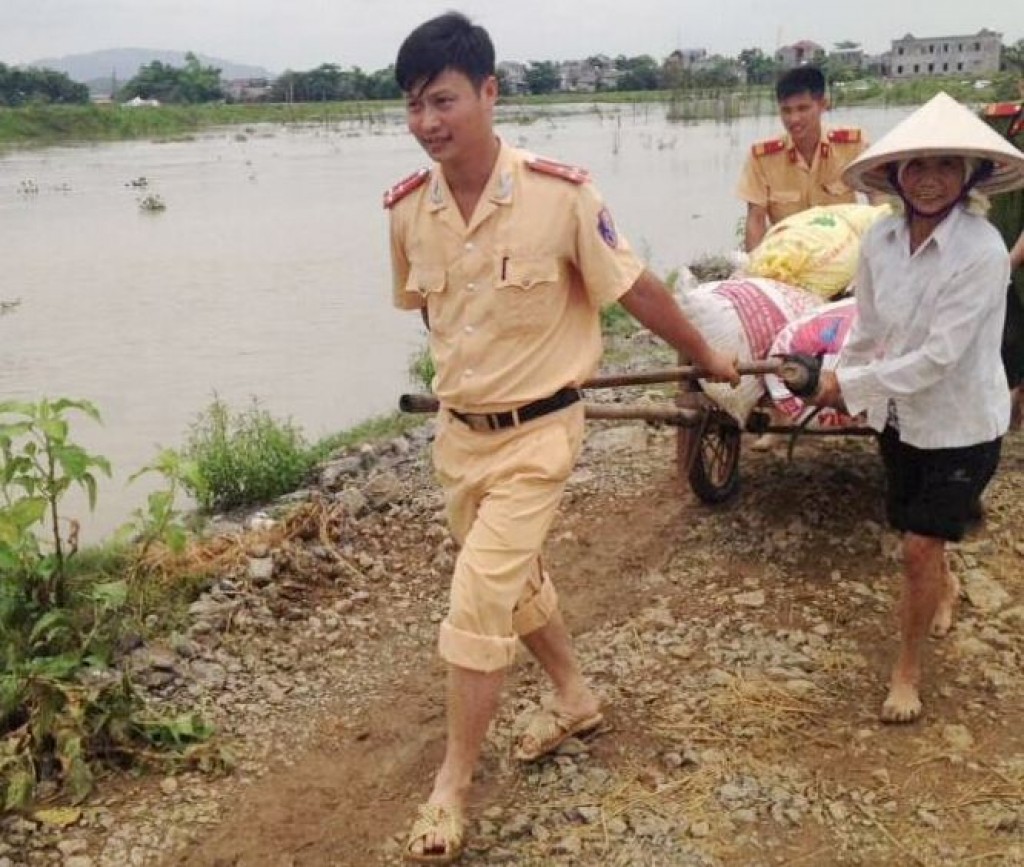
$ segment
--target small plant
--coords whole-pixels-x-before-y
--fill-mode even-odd
[[[604,335],[609,336],[626,337],[637,331],[640,326],[632,316],[620,304],[613,304],[603,308],[600,313],[601,329]]]
[[[200,720],[157,720],[149,716],[127,677],[108,668],[130,589],[125,579],[71,560],[78,551],[77,522],[66,520],[60,510],[62,498],[73,485],[84,489],[92,508],[97,496],[96,473],[110,474],[109,462],[71,442],[69,415],[77,411],[98,422],[100,413],[87,401],[0,402],[0,810],[22,809],[33,800],[41,783],[77,802],[91,791],[96,762],[127,764],[155,759],[153,748],[172,747],[188,761],[199,756],[184,747],[210,734]]]
[[[118,530],[120,536],[130,536],[138,547],[137,564],[142,565],[150,548],[156,543],[162,543],[174,554],[183,553],[189,538],[190,530],[182,514],[176,507],[177,496],[186,491],[198,491],[203,489],[204,483],[197,464],[172,449],[162,449],[152,463],[145,466],[130,477],[128,482],[133,482],[143,476],[154,474],[159,475],[167,486],[151,492],[147,497],[145,508],[136,509],[131,520]]]
[[[416,385],[422,385],[427,391],[431,389],[436,370],[433,358],[428,347],[424,347],[413,355],[410,360],[408,370],[411,382]]]
[[[276,421],[254,398],[250,407],[242,412],[233,414],[225,402],[216,398],[193,425],[183,453],[185,458],[194,463],[195,469],[182,477],[183,484],[195,498],[201,510],[211,512],[264,502],[294,490],[304,481],[312,466],[312,457],[300,431],[289,422]]]

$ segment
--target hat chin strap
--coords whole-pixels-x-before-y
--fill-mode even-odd
[[[887,173],[891,184],[905,205],[908,218],[915,217],[940,221],[946,217],[958,205],[967,201],[969,195],[976,185],[991,175],[994,170],[994,164],[988,160],[984,160],[977,166],[964,184],[958,197],[946,206],[933,213],[922,211],[914,206],[904,191],[898,177],[898,165],[894,163],[889,165]]]

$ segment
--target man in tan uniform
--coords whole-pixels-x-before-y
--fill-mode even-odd
[[[821,118],[827,107],[824,75],[815,67],[798,67],[788,71],[777,82],[776,95],[786,135],[754,143],[746,160],[737,190],[738,196],[747,203],[745,230],[745,250],[749,252],[761,242],[769,227],[794,214],[814,206],[856,202],[856,194],[842,179],[842,171],[868,146],[863,133],[855,127],[823,129]]]
[[[584,416],[578,386],[595,371],[601,352],[599,308],[617,301],[645,325],[720,379],[737,381],[735,362],[712,350],[682,314],[666,289],[633,254],[585,171],[533,156],[504,144],[493,131],[493,108],[498,95],[493,46],[485,30],[452,12],[421,24],[404,42],[397,57],[396,78],[406,96],[408,127],[435,164],[410,176],[387,192],[396,306],[423,312],[437,371],[434,389],[441,403],[434,449],[436,473],[446,492],[449,523],[460,548],[452,581],[449,612],[440,629],[439,651],[449,668],[446,754],[427,803],[420,806],[405,852],[407,861],[451,864],[463,850],[466,799],[483,740],[497,707],[504,674],[521,639],[552,680],[554,694],[547,708],[537,714],[516,748],[517,757],[528,762],[551,752],[568,736],[592,730],[602,722],[599,700],[583,679],[539,553],[582,443]]]

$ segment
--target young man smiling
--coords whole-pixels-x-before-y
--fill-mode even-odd
[[[828,106],[823,72],[816,68],[808,66],[791,69],[781,76],[776,85],[776,98],[786,135],[754,143],[745,163],[736,193],[747,205],[745,225],[744,249],[749,252],[761,242],[770,226],[789,216],[814,206],[856,202],[856,193],[842,179],[842,172],[865,148],[867,143],[860,129],[854,127],[823,129],[822,117]]]
[[[406,97],[408,128],[435,163],[396,184],[384,197],[389,210],[394,302],[400,308],[422,311],[437,372],[433,385],[440,402],[433,456],[437,476],[445,491],[449,526],[460,547],[451,584],[449,613],[440,627],[439,650],[448,667],[446,752],[427,802],[419,807],[404,855],[409,862],[447,864],[459,858],[464,844],[464,813],[473,773],[489,725],[496,712],[503,680],[521,639],[553,683],[553,696],[533,719],[514,751],[518,759],[531,762],[555,750],[567,737],[596,729],[603,719],[598,697],[584,680],[559,610],[556,592],[540,560],[541,549],[582,443],[584,416],[579,387],[595,370],[601,354],[600,307],[617,302],[645,325],[720,380],[737,381],[734,361],[712,350],[682,314],[667,290],[633,254],[585,171],[513,149],[494,134],[493,115],[498,94],[493,47],[487,32],[458,13],[448,13],[421,24],[400,46],[395,76]]]

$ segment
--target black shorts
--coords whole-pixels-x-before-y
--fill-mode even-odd
[[[886,475],[886,510],[889,524],[897,530],[952,541],[960,541],[976,515],[978,500],[997,469],[1001,447],[1001,438],[972,446],[955,448],[921,449],[901,442],[895,429],[887,426],[880,438],[880,447]]]

